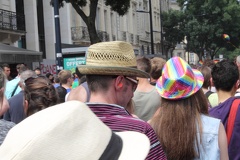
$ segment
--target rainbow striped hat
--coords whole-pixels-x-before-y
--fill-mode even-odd
[[[166,99],[183,99],[190,96],[195,93],[201,88],[203,84],[204,78],[200,71],[191,68],[186,61],[179,57],[174,57],[170,59],[169,59],[164,66],[162,71],[162,75],[157,81],[156,86],[157,90],[161,97],[165,98]]]

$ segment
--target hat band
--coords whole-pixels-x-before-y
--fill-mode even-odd
[[[109,159],[114,160],[118,160],[121,152],[122,150],[123,144],[122,140],[119,136],[112,132],[112,135],[110,140],[106,148],[101,156],[99,160],[104,160]]]

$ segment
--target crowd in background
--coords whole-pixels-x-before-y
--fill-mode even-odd
[[[91,111],[99,119],[110,129],[115,132],[133,131],[142,133],[149,139],[149,146],[145,155],[146,159],[220,159],[225,160],[229,159],[234,160],[240,159],[240,145],[238,142],[240,138],[239,130],[240,112],[239,108],[240,82],[239,74],[240,68],[240,55],[234,61],[228,60],[223,60],[217,63],[212,60],[206,59],[203,64],[189,65],[186,61],[179,57],[173,57],[166,61],[159,57],[149,58],[142,56],[135,57],[133,50],[131,45],[125,42],[104,42],[93,45],[89,47],[88,54],[86,58],[86,65],[81,65],[76,68],[74,74],[69,70],[62,70],[56,75],[49,73],[42,75],[39,68],[32,70],[23,64],[16,65],[16,69],[19,74],[15,77],[10,77],[10,68],[8,64],[3,64],[0,76],[0,102],[2,119],[0,121],[0,145],[6,143],[6,147],[11,139],[10,138],[3,142],[9,130],[27,121],[28,117],[36,114],[36,118],[47,108],[61,104],[74,105],[73,101],[78,101],[82,102],[79,106],[84,108],[83,103],[86,104]],[[72,108],[76,114],[76,108]],[[135,150],[141,151],[137,147]]]

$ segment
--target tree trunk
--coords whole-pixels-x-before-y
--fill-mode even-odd
[[[91,44],[95,44],[96,43],[101,42],[101,41],[97,33],[95,24],[95,20],[92,19],[94,18],[88,17],[88,21],[87,26],[90,39]]]

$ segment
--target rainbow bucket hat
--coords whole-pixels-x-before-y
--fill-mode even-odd
[[[204,78],[200,71],[191,68],[186,61],[179,57],[174,57],[170,59],[169,59],[164,66],[162,71],[162,75],[157,81],[156,86],[157,90],[161,97],[165,98],[166,99],[183,99],[188,97],[192,95],[198,91],[202,86],[203,84]]]

